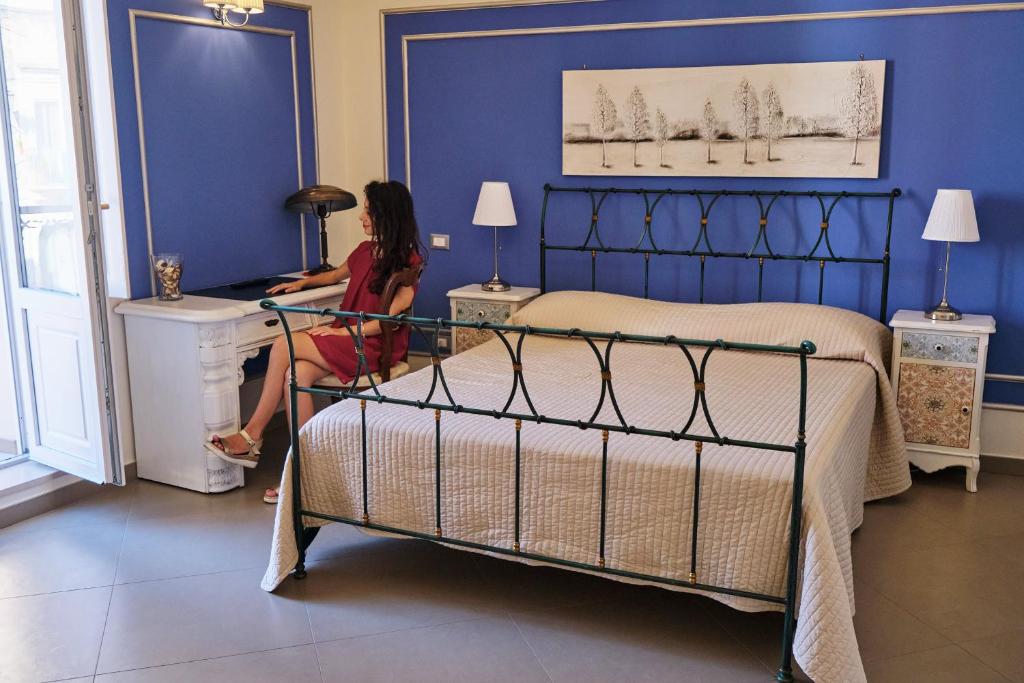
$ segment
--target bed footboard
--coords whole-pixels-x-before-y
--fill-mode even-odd
[[[277,312],[286,333],[292,369],[289,390],[293,411],[299,392],[359,401],[361,424],[362,514],[358,520],[303,508],[301,492],[301,457],[298,425],[291,424],[292,515],[299,558],[293,575],[298,579],[305,578],[305,552],[319,528],[304,528],[303,517],[317,518],[451,545],[530,559],[570,568],[764,601],[784,606],[785,612],[780,665],[775,678],[779,681],[792,681],[792,651],[795,629],[806,447],[807,385],[807,358],[815,353],[815,344],[807,340],[795,347],[680,338],[458,321],[281,306],[269,299],[261,302],[261,308]],[[705,582],[697,575],[701,458],[704,443],[791,454],[793,470],[785,596],[760,593]],[[611,436],[636,434],[693,443],[694,489],[689,575],[685,580],[634,572],[606,565],[605,553],[608,447]],[[560,425],[569,428],[600,431],[601,439],[600,526],[597,555],[590,564],[531,552],[520,544],[521,494],[521,432],[525,423]],[[514,421],[515,432],[514,540],[510,547],[498,547],[446,536],[443,526],[441,484],[444,466],[441,437],[444,413],[464,413]],[[367,405],[375,402],[434,412],[434,533],[399,528],[373,522],[368,504],[367,449]],[[734,439],[717,429],[706,398],[707,368],[710,356],[718,350],[787,354],[796,358],[800,380],[799,407],[794,443],[779,443]],[[693,395],[687,419],[678,430],[667,430],[629,423],[616,400],[610,354],[616,344],[642,344],[678,348],[692,374]],[[601,388],[592,414],[575,419],[540,414],[534,406],[523,373],[524,340],[532,334],[582,340],[590,349],[600,372]],[[460,404],[453,395],[445,377],[437,342],[441,331],[458,327],[493,331],[506,350],[510,361],[512,388],[501,410]],[[372,320],[411,327],[430,344],[433,378],[428,393],[420,400],[389,396],[372,379],[364,353],[364,323]],[[358,357],[356,377],[348,388],[332,389],[299,386],[296,382],[295,359],[292,335],[286,312],[335,316],[352,336]],[[526,405],[527,413],[510,410],[518,395]],[[609,405],[615,420],[603,422],[598,420],[604,408]],[[706,431],[693,431],[698,412],[702,415]],[[369,381],[369,389],[357,390],[358,384]]]

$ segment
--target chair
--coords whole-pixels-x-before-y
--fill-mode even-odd
[[[381,298],[381,314],[388,315],[396,294],[401,287],[416,285],[421,275],[423,266],[415,266],[393,273],[386,282]],[[374,383],[379,385],[407,374],[410,368],[407,359],[408,351],[399,362],[392,365],[382,365],[379,371],[371,374]],[[394,333],[400,327],[397,323],[381,322],[382,348],[381,358],[382,364],[390,361],[392,354]],[[351,389],[351,383],[344,383],[333,373],[318,381],[312,386],[316,388],[332,390]],[[355,386],[355,390],[369,389],[371,384],[364,374]],[[331,397],[332,403],[337,401],[338,397]]]

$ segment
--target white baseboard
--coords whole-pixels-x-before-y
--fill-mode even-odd
[[[981,452],[982,456],[1024,460],[1024,406],[1005,404],[985,403],[983,407],[982,419]]]

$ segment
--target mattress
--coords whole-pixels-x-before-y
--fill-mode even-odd
[[[512,318],[515,324],[790,345],[810,338],[819,350],[808,362],[807,456],[797,630],[793,655],[814,681],[864,681],[852,620],[854,605],[850,535],[863,519],[863,501],[899,493],[911,484],[902,435],[885,372],[892,337],[884,326],[859,314],[828,307],[795,304],[683,305],[596,293],[562,292],[542,296]],[[792,454],[708,443],[702,454],[697,578],[701,583],[784,596],[793,469]],[[691,442],[612,432],[608,443],[606,567],[683,580],[689,575],[695,452]],[[601,431],[524,422],[521,434],[521,549],[576,562],[597,564],[600,524]],[[509,548],[514,540],[514,428],[511,419],[442,413],[442,526],[446,537]],[[374,523],[427,533],[434,532],[434,411],[371,402],[367,408],[369,513]],[[714,350],[706,370],[708,408],[719,434],[735,439],[791,444],[796,441],[799,388],[799,359],[783,354]],[[358,519],[363,512],[359,402],[347,399],[318,414],[301,430],[304,509]],[[628,424],[649,429],[680,430],[688,418],[693,398],[693,375],[680,349],[619,343],[612,349],[610,366],[618,405]],[[589,346],[581,340],[530,335],[523,345],[523,377],[537,412],[552,417],[587,420],[597,405],[601,384],[600,369]],[[497,339],[444,361],[442,369],[456,404],[500,410],[512,389],[511,361],[505,347]],[[262,585],[272,591],[293,568],[297,558],[290,516],[290,468],[286,466],[270,564]],[[433,380],[431,367],[385,385],[387,396],[424,399]],[[782,609],[780,605],[714,593],[713,598],[742,610]],[[711,434],[704,417],[699,413],[689,432]],[[597,421],[618,422],[607,400]],[[530,412],[519,390],[510,410]],[[324,522],[307,518],[310,527]]]

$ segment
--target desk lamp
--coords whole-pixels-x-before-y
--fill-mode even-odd
[[[287,198],[285,204],[285,208],[300,213],[308,213],[316,215],[320,222],[320,248],[322,263],[306,273],[312,275],[335,269],[328,261],[328,246],[326,228],[326,220],[334,211],[343,211],[357,206],[358,202],[353,194],[337,187],[326,185],[314,185],[302,189]]]

